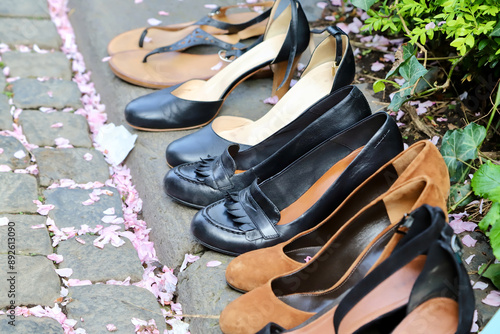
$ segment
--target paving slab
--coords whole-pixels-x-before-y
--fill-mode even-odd
[[[2,61],[9,67],[10,71],[9,75],[12,77],[31,78],[43,77],[44,78],[58,78],[66,80],[71,80],[72,76],[71,66],[70,62],[62,52],[56,51],[43,54],[34,52],[27,52],[11,51],[2,54]]]
[[[144,270],[138,257],[137,252],[130,241],[124,237],[125,244],[119,247],[115,247],[111,243],[107,244],[101,249],[93,245],[93,242],[98,236],[86,235],[78,237],[85,241],[85,245],[78,242],[73,238],[59,243],[57,250],[58,254],[62,255],[64,260],[59,264],[59,268],[71,268],[73,272],[72,278],[83,280],[89,280],[93,282],[105,282],[112,279],[122,281],[130,277],[131,282],[137,282],[141,280]]]
[[[183,312],[187,314],[218,316],[227,304],[242,294],[227,286],[225,278],[225,271],[228,264],[234,257],[224,255],[211,251],[207,251],[195,262],[189,265],[186,270],[179,274],[177,287],[178,297],[177,302],[180,302],[183,307]],[[218,321],[218,319],[204,318],[185,318],[185,321],[189,322],[191,333],[204,333],[217,334],[221,333]],[[220,261],[222,265],[215,267],[207,267],[206,264],[210,261]]]
[[[47,1],[45,0],[25,0],[21,1],[17,0],[2,0],[0,3],[0,16],[11,17],[22,17],[31,18],[50,19]]]
[[[6,85],[7,85],[6,78],[4,74],[3,75],[3,71],[0,71],[0,92],[4,90]]]
[[[123,217],[121,202],[119,194],[115,188],[104,187],[99,189],[112,191],[113,195],[100,195],[100,200],[91,205],[80,204],[89,199],[89,195],[94,190],[61,188],[48,189],[43,192],[46,204],[52,204],[56,207],[49,212],[48,216],[55,221],[56,225],[60,228],[65,227],[79,227],[85,224],[93,228],[99,225],[110,226],[100,220],[106,215],[102,212],[110,208],[114,208],[116,217]]]
[[[0,191],[0,213],[35,213],[38,207],[32,202],[38,198],[37,182],[34,176],[26,174],[17,174],[10,172],[2,172],[0,175],[0,185],[2,185],[2,191]]]
[[[135,333],[135,327],[131,322],[131,318],[137,318],[145,320],[155,319],[159,332],[163,333],[166,327],[158,302],[152,293],[145,289],[131,285],[132,286],[123,286],[100,284],[96,285],[69,287],[69,296],[74,300],[66,306],[68,317],[79,321],[74,328],[84,328],[87,333],[109,333],[106,329],[106,324],[114,324],[117,328],[116,333]]]
[[[12,124],[13,122],[12,115],[11,117],[10,110],[11,108],[8,102],[8,97],[5,95],[0,93],[0,130],[12,130],[13,128]],[[0,81],[0,86],[1,84],[1,79]]]
[[[27,168],[30,164],[30,154],[25,148],[20,141],[13,137],[0,136],[0,146],[3,150],[3,153],[0,153],[0,165],[7,165],[13,169]]]
[[[80,100],[81,94],[76,83],[72,81],[52,79],[41,82],[36,79],[22,78],[13,82],[13,91],[14,95],[13,100],[15,106],[24,109],[37,109],[41,107],[50,107],[58,109],[62,109],[66,107],[71,107],[78,110],[82,105]]]
[[[26,137],[29,143],[41,146],[55,146],[55,139],[62,137],[69,140],[70,144],[76,147],[84,147],[91,148],[92,144],[87,121],[84,116],[68,112],[56,112],[46,113],[35,110],[23,110],[19,118],[19,122],[23,129],[23,133]],[[62,127],[51,127],[58,123],[62,123]]]
[[[0,18],[0,42],[7,44],[11,47],[15,47],[17,45],[27,45],[31,46],[37,44],[42,49],[59,49],[61,45],[61,39],[53,22],[49,20],[40,20],[21,18]]]
[[[51,334],[63,334],[64,332],[61,325],[57,321],[53,319],[47,318],[39,318],[32,316],[26,318],[22,316],[17,316],[15,319],[15,327],[9,324],[10,319],[5,315],[0,315],[0,332],[4,334],[17,334],[21,333],[28,334],[36,333]]]
[[[101,152],[93,149],[79,148],[56,149],[48,148],[37,148],[32,151],[36,159],[39,169],[40,184],[43,186],[48,186],[56,180],[65,179],[71,179],[78,183],[84,183],[98,181],[104,183],[109,177],[109,168]],[[92,160],[88,161],[84,159],[84,155],[88,153],[92,154]]]
[[[46,306],[54,306],[54,302],[60,295],[60,277],[56,274],[54,264],[44,256],[27,256],[19,255],[15,257],[15,269],[9,268],[7,263],[8,259],[8,255],[0,254],[0,291],[4,292],[9,291],[15,291],[15,306],[39,305]],[[9,298],[7,292],[0,294],[0,308],[8,307],[12,298]]]
[[[53,249],[51,245],[51,240],[46,227],[33,229],[32,226],[45,225],[46,217],[38,215],[8,215],[2,214],[0,217],[6,217],[14,224],[16,239],[16,254],[23,255],[30,255],[35,254],[48,255],[53,253]],[[5,254],[9,251],[4,245],[8,244],[8,226],[0,226],[0,247],[0,254]]]

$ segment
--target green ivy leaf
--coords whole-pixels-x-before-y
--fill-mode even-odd
[[[495,202],[500,202],[500,165],[496,165],[491,162],[492,161],[488,161],[480,167],[475,173],[471,183],[473,188],[476,195],[482,197],[489,199]]]
[[[480,267],[479,272],[482,276],[487,278],[490,279],[497,289],[500,289],[500,264],[491,264],[486,271],[482,272],[486,266],[486,264],[485,264]]]
[[[500,203],[496,202],[493,202],[493,204],[487,214],[481,221],[478,225],[479,228],[484,232],[488,231],[489,227],[495,225],[496,222],[500,220]]]
[[[462,161],[466,162],[477,158],[477,149],[484,139],[486,135],[486,129],[482,126],[473,123],[469,123],[465,128],[451,131],[447,131],[443,138],[441,149],[440,151],[448,168],[450,175],[451,182],[458,182],[463,180],[468,170],[468,168]]]
[[[458,183],[453,185],[450,188],[450,193],[448,201],[449,207],[452,207],[462,200],[472,189],[469,183],[466,184]],[[462,201],[458,207],[460,207],[464,206],[468,204],[472,201],[471,197],[468,198]]]
[[[385,90],[385,83],[379,80],[377,81],[373,84],[373,89],[375,93]]]
[[[427,69],[423,66],[422,66],[414,55],[412,55],[408,63],[402,65],[399,70],[400,73],[407,82],[409,82],[410,86],[412,86],[417,82],[419,78],[423,76],[427,73]]]
[[[368,11],[370,8],[377,0],[351,0],[352,5],[353,5],[366,11]]]
[[[490,34],[491,37],[500,37],[500,21],[499,21]]]
[[[405,82],[401,88],[397,93],[395,93],[388,108],[389,109],[393,111],[398,111],[403,103],[407,100],[410,95],[411,91],[410,86],[408,82]]]
[[[498,223],[498,219],[495,224],[492,227],[489,234],[490,242],[493,252],[494,256],[498,259],[500,259],[500,223]]]

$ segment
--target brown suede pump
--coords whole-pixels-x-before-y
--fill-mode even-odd
[[[221,313],[219,323],[222,331],[226,334],[246,334],[255,333],[272,321],[286,329],[294,328],[308,319],[327,306],[331,307],[339,303],[345,294],[369,272],[390,255],[392,249],[396,246],[402,226],[400,222],[405,215],[424,204],[446,209],[446,203],[440,188],[427,176],[421,176],[408,181],[380,196],[358,212],[346,223],[321,247],[307,264],[292,273],[272,278],[268,282],[231,302]]]
[[[450,186],[448,171],[440,152],[429,140],[423,140],[416,143],[390,161],[364,182],[324,221],[312,229],[299,234],[295,237],[287,241],[274,246],[249,252],[236,257],[228,266],[226,272],[226,279],[228,284],[235,289],[241,291],[249,291],[264,284],[274,276],[281,275],[297,270],[304,266],[306,257],[313,257],[321,246],[348,220],[357,212],[375,198],[388,190],[396,187],[413,178],[424,175],[428,176],[442,193],[443,197],[447,198]]]

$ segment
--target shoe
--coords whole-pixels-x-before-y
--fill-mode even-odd
[[[127,51],[144,49],[149,51],[186,40],[186,37],[191,35],[195,29],[201,29],[205,32],[227,43],[234,44],[242,40],[261,35],[265,32],[265,25],[270,14],[274,1],[266,1],[268,2],[250,4],[246,3],[215,8],[207,15],[195,22],[189,22],[164,26],[152,26],[145,28],[140,28],[131,30],[118,35],[110,41],[107,48],[108,54],[111,56],[121,52]],[[248,8],[250,12],[241,12],[228,14],[227,12],[242,7]],[[257,7],[261,7],[265,10],[261,13],[253,11]]]
[[[230,144],[239,144],[242,151],[261,142],[280,130],[318,102],[325,98],[336,90],[351,83],[354,78],[355,70],[354,58],[347,35],[337,27],[328,27],[323,33],[328,35],[315,49],[307,66],[300,79],[280,101],[265,115],[255,122],[245,118],[230,116],[222,116],[215,119],[209,126],[175,141],[168,146],[166,151],[167,163],[173,167],[183,163],[196,162],[208,156],[219,156]]]
[[[213,250],[230,255],[236,255],[257,249],[275,245],[317,225],[331,213],[353,190],[389,160],[402,151],[402,141],[400,133],[393,119],[386,112],[380,112],[366,118],[338,134],[331,137],[305,154],[281,171],[262,182],[255,181],[248,187],[238,192],[229,194],[227,198],[216,202],[204,208],[195,215],[191,224],[191,232],[201,244]]]
[[[317,255],[302,268],[286,275],[274,277],[265,284],[241,296],[227,306],[220,315],[219,323],[222,331],[227,334],[237,334],[255,333],[272,321],[286,329],[295,328],[326,309],[332,310],[352,288],[391,254],[403,236],[408,224],[405,216],[423,204],[436,205],[443,208],[447,205],[439,190],[428,177],[420,177],[403,184],[399,187],[379,197],[354,215],[319,251]],[[333,312],[327,316],[332,327]],[[434,229],[434,234],[439,234],[441,229]],[[426,219],[423,224],[429,223]],[[316,333],[329,333],[317,331]]]
[[[306,265],[304,258],[313,258],[321,247],[356,213],[380,195],[395,188],[408,181],[421,176],[428,176],[440,191],[443,197],[447,199],[450,186],[448,171],[443,158],[436,146],[426,139],[414,144],[387,163],[372,175],[351,193],[343,203],[319,224],[311,229],[301,233],[287,241],[271,247],[255,250],[241,255],[230,262],[226,270],[226,280],[229,286],[241,292],[250,291],[266,283],[269,279],[298,270]]]
[[[229,146],[221,156],[206,158],[194,163],[189,163],[178,166],[169,171],[164,178],[164,189],[167,195],[179,202],[197,208],[202,208],[225,197],[228,192],[235,192],[247,187],[256,179],[262,181],[284,169],[295,160],[328,138],[372,114],[366,99],[358,88],[354,86],[346,86],[337,90],[308,109],[296,119],[268,138],[246,150],[240,152],[237,144]]]
[[[272,10],[271,15],[263,41],[236,59],[224,69],[207,81],[199,80],[192,80],[143,96],[132,101],[125,108],[125,118],[132,127],[142,130],[157,131],[178,130],[196,128],[208,123],[215,117],[229,93],[240,83],[265,66],[272,65],[274,76],[273,93],[281,97],[288,89],[292,71],[296,66],[301,54],[308,46],[310,34],[308,22],[300,4],[295,0],[277,0]],[[274,19],[277,8],[282,1],[289,5]],[[230,56],[228,51],[223,58]]]
[[[432,242],[427,238],[416,238],[400,247],[385,261],[368,275],[350,291],[338,306],[333,317],[334,333],[340,334],[380,332],[398,334],[411,333],[448,334],[469,334],[472,325],[475,306],[474,296],[469,277],[462,263],[462,245],[449,225],[443,223],[440,238]],[[421,270],[410,273],[404,281],[400,278],[408,266],[421,256],[426,253],[425,264]],[[441,222],[445,222],[445,216],[441,209],[425,207],[421,210],[437,211],[430,215],[437,216]]]

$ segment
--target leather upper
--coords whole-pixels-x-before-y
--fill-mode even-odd
[[[257,178],[262,180],[280,171],[303,154],[328,138],[370,115],[370,107],[360,90],[354,86],[345,86],[318,102],[289,124],[262,142],[247,149],[243,149],[237,145],[232,145],[225,149],[219,156],[202,159],[196,162],[184,164],[176,167],[167,173],[164,180],[164,187],[167,194],[184,203],[196,207],[203,207],[223,198],[227,192],[232,192],[240,190],[248,186]],[[236,170],[244,171],[236,174]],[[210,137],[215,135],[212,130]],[[209,130],[199,130],[207,133]]]
[[[289,239],[295,235],[320,223],[360,184],[385,163],[402,151],[402,139],[398,128],[393,119],[384,112],[380,112],[364,119],[339,134],[333,136],[305,154],[282,171],[260,183],[255,181],[248,187],[206,207],[196,214],[191,224],[191,232],[205,246],[227,254],[239,254],[259,248],[268,247]],[[282,211],[304,194],[319,178],[341,159],[352,153],[356,148],[361,150],[328,189],[297,218],[285,224],[278,224]]]

